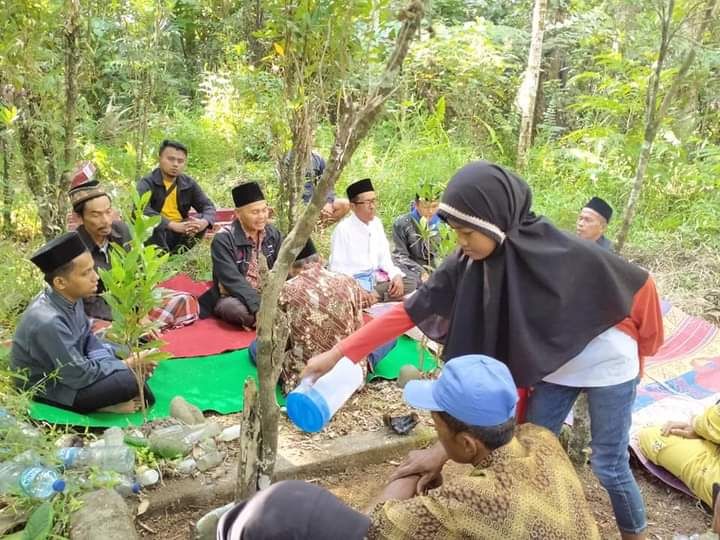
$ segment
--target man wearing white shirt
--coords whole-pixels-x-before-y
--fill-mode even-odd
[[[329,266],[330,270],[348,275],[356,279],[365,289],[377,293],[379,301],[400,300],[404,295],[412,290],[411,280],[404,280],[405,275],[392,261],[390,247],[381,222],[376,216],[378,200],[370,179],[366,178],[352,184],[346,189],[352,213],[338,224],[332,235]]]

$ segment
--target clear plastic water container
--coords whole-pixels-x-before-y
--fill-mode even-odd
[[[295,426],[306,432],[319,432],[326,426],[332,417],[339,409],[363,383],[363,373],[361,367],[344,356],[332,370],[320,378],[313,384],[303,380],[298,387],[288,394],[286,402],[288,416]]]
[[[37,499],[46,500],[52,497],[55,493],[62,492],[65,488],[65,482],[56,471],[39,464],[28,466],[19,461],[15,460],[0,464],[0,494],[16,493],[21,494]]]

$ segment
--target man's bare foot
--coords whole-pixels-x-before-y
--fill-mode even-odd
[[[139,400],[133,399],[128,401],[105,407],[98,409],[97,412],[107,412],[125,414],[136,412],[139,408]]]

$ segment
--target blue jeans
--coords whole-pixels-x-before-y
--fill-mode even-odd
[[[591,466],[594,473],[609,495],[619,529],[626,533],[641,533],[646,527],[645,505],[629,465],[629,434],[632,406],[635,398],[638,379],[612,386],[580,388],[568,387],[545,382],[535,385],[529,400],[526,421],[545,427],[558,435],[564,421],[571,409],[580,391],[585,390],[587,394],[591,426]]]

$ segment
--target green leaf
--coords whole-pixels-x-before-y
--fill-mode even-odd
[[[29,519],[25,529],[23,538],[26,540],[43,540],[47,539],[51,532],[54,519],[53,505],[49,502],[44,502],[37,508],[33,512]]]

